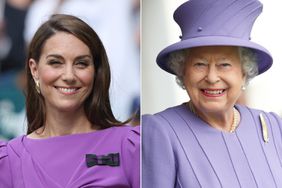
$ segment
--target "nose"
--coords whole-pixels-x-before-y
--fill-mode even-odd
[[[205,79],[208,83],[213,84],[217,83],[220,79],[220,78],[215,65],[209,65],[207,72],[206,78]]]
[[[64,71],[62,75],[62,79],[66,82],[68,83],[72,83],[75,82],[75,71],[71,65],[66,65],[64,69]]]

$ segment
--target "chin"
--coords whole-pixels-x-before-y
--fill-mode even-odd
[[[218,103],[209,103],[207,104],[200,105],[202,106],[200,107],[206,111],[213,112],[219,111],[226,110],[226,106],[222,104]]]
[[[69,112],[78,111],[81,107],[82,109],[82,105],[80,104],[66,104],[62,105],[57,105],[57,109],[62,112]]]

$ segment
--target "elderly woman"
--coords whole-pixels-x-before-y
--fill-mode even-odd
[[[175,11],[174,18],[181,28],[182,32],[181,41],[170,46],[161,51],[157,58],[158,65],[167,72],[177,75],[177,81],[187,92],[190,98],[189,102],[165,110],[154,115],[144,115],[142,119],[143,124],[143,187],[166,188],[179,187],[188,188],[207,187],[211,188],[224,187],[232,188],[243,187],[253,188],[282,187],[282,120],[275,114],[253,109],[240,105],[235,104],[250,79],[270,68],[272,61],[270,53],[263,47],[249,40],[252,25],[262,9],[261,3],[256,0],[233,1],[229,0],[192,0],[183,4]]]

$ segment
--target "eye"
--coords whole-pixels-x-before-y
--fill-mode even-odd
[[[223,66],[223,67],[227,66],[231,66],[232,64],[232,59],[225,57],[221,57],[223,58],[219,58],[217,61],[217,65]]]
[[[232,62],[227,60],[223,60],[223,61],[218,62],[217,66],[221,69],[226,70],[230,69],[232,66]]]
[[[195,65],[193,66],[200,67],[208,65],[207,64],[203,62],[197,62],[193,64]]]
[[[193,63],[193,67],[198,70],[205,70],[206,68],[207,66],[208,68],[208,63],[204,61],[200,60],[195,60]]]
[[[208,66],[208,64],[207,60],[200,58],[192,58],[192,62],[191,60],[193,66],[197,68],[202,68]]]
[[[75,65],[79,68],[84,69],[82,68],[87,68],[89,65],[90,64],[89,61],[85,60],[80,60],[76,62]]]
[[[61,65],[63,63],[61,61],[57,60],[50,60],[46,63],[49,65],[54,66],[56,67]]]
[[[230,67],[232,65],[229,63],[221,63],[220,66],[223,67]]]

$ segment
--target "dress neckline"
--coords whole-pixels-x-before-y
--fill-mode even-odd
[[[99,130],[89,131],[91,132],[79,133],[71,134],[56,136],[54,136],[46,138],[31,138],[26,135],[23,136],[23,140],[24,139],[30,142],[40,142],[49,141],[67,139],[75,139],[76,137],[80,138],[82,137],[86,137],[96,135],[98,135],[117,127],[112,127],[108,128]]]
[[[188,108],[187,107],[186,103],[182,103],[184,104],[180,105],[187,114],[188,111],[189,115],[189,116],[193,116],[193,119],[200,121],[202,121],[201,122],[200,126],[204,126],[202,128],[215,133],[219,133],[229,135],[233,135],[240,131],[241,130],[244,123],[244,117],[242,111],[242,106],[235,104],[234,107],[239,112],[240,116],[240,121],[238,123],[237,127],[235,131],[231,133],[232,132],[229,132],[217,129],[211,126],[203,120],[197,116]],[[207,128],[204,128],[205,127]]]

